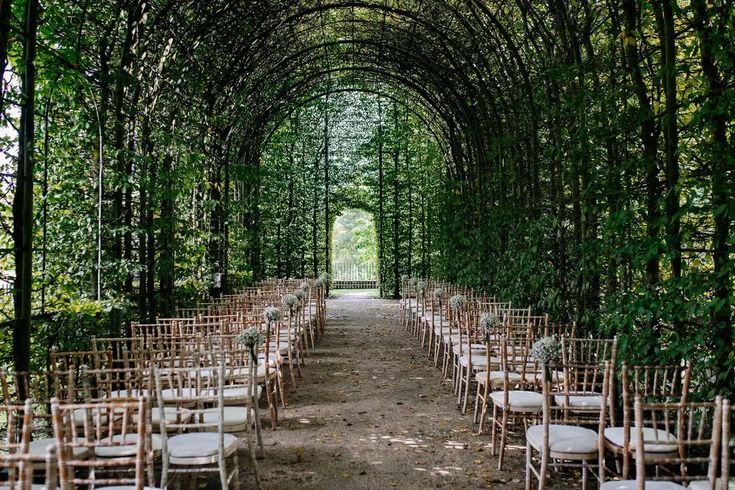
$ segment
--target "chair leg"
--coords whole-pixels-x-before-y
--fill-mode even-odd
[[[509,411],[505,408],[503,411],[501,432],[500,437],[500,443],[498,463],[498,470],[502,470],[504,459],[506,442],[507,434],[507,423],[509,415]]]
[[[168,483],[168,474],[169,466],[168,455],[164,453],[162,456],[161,482],[161,488],[166,488]]]
[[[526,442],[526,459],[525,482],[525,490],[531,490],[532,464],[532,448],[529,442]]]
[[[473,415],[473,423],[476,424],[478,423],[478,410],[480,406],[480,387],[481,387],[480,383],[477,383],[477,389],[476,393],[474,410]]]
[[[461,402],[461,391],[460,386],[463,374],[464,367],[458,366],[455,365],[454,374],[454,389],[457,396],[457,405],[460,406]]]
[[[540,459],[541,461],[539,469],[539,483],[538,490],[544,490],[546,482],[546,474],[549,462],[549,458],[548,451],[544,450],[540,455]]]
[[[282,408],[285,409],[286,407],[285,397],[285,393],[283,379],[283,375],[282,371],[279,371],[278,375],[277,380],[278,385],[277,388],[279,392],[279,396],[281,403]]]
[[[233,476],[234,484],[233,486],[235,490],[240,488],[239,472],[239,468],[238,455],[236,450],[233,455],[234,474]],[[259,475],[258,477],[256,488],[260,488]],[[257,475],[257,469],[256,472]]]
[[[268,403],[269,416],[271,423],[272,429],[276,429],[277,414],[276,407],[276,403],[274,400],[274,393],[272,381],[270,379],[270,372],[269,376],[265,378],[264,383],[264,388],[266,392],[267,403]]]
[[[468,396],[469,396],[470,388],[471,374],[469,366],[467,369],[467,375],[465,379],[464,385],[464,389],[462,407],[462,414],[466,414],[467,410]]]
[[[295,376],[294,367],[293,355],[292,353],[293,347],[289,346],[288,359],[289,373],[293,387],[294,386],[296,385],[296,380]]]
[[[482,404],[482,408],[480,416],[480,420],[479,433],[482,434],[484,433],[487,417],[489,398],[490,391],[488,387],[483,387]],[[478,394],[479,392],[479,385],[478,387]]]
[[[218,464],[221,487],[222,490],[228,490],[228,486],[226,466],[225,458],[221,456],[218,460]]]
[[[494,403],[493,408],[492,420],[491,441],[491,456],[496,456],[497,429],[497,423],[498,425],[497,415],[498,407]]]

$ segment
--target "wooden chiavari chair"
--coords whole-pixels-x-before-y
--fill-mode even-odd
[[[162,464],[161,487],[166,488],[173,473],[187,473],[192,475],[208,472],[219,473],[221,487],[226,490],[232,482],[235,489],[239,487],[239,472],[237,450],[240,441],[235,435],[225,432],[226,413],[225,409],[224,380],[225,366],[192,369],[188,368],[155,369],[155,383],[159,411],[168,405],[176,412],[184,411],[190,418],[184,422],[182,417],[176,418],[182,422],[169,423],[166,416],[161,416],[162,454]],[[230,469],[227,468],[227,460],[231,460]]]
[[[722,399],[718,396],[714,402],[702,403],[681,402],[673,403],[646,403],[642,395],[636,395],[634,405],[634,442],[636,457],[636,479],[611,481],[602,483],[601,490],[688,489],[702,489],[715,490],[717,482],[723,490],[727,487],[722,479],[718,482],[716,477],[722,436]]]
[[[512,337],[502,336],[500,344],[500,357],[502,369],[502,388],[488,393],[489,398],[493,405],[492,414],[491,455],[499,454],[498,469],[502,469],[504,463],[505,451],[510,423],[514,423],[520,420],[524,421],[537,418],[543,407],[543,395],[538,392],[538,385],[536,374],[539,369],[538,364],[530,356],[532,341],[526,335],[519,337]]]
[[[90,488],[114,487],[118,488],[143,489],[153,475],[152,462],[147,451],[150,406],[145,396],[135,400],[120,399],[90,403],[67,404],[53,398],[51,407],[58,464],[60,490],[68,490],[83,486]],[[85,421],[81,426],[74,422],[81,412]],[[80,448],[86,451],[84,459],[77,456]]]
[[[57,487],[55,445],[50,445],[44,454],[34,454],[30,452],[31,439],[34,426],[34,409],[32,399],[27,399],[23,405],[11,405],[5,404],[0,407],[0,415],[6,425],[5,436],[0,443],[0,469],[4,474],[4,481],[0,483],[0,490],[45,490]],[[45,484],[34,484],[34,473],[41,468],[45,470]]]
[[[691,361],[683,365],[629,366],[624,363],[621,369],[622,414],[623,414],[622,426],[617,425],[617,420],[614,406],[610,407],[611,413],[610,418],[616,421],[616,425],[606,428],[603,436],[605,450],[615,458],[617,469],[614,473],[619,473],[623,480],[629,479],[632,459],[635,458],[635,446],[632,440],[632,427],[634,419],[633,403],[636,396],[640,396],[644,402],[657,403],[687,403],[691,377]],[[600,471],[609,471],[607,465]],[[622,465],[618,464],[621,459]]]
[[[526,489],[531,488],[533,476],[538,480],[538,490],[546,489],[548,468],[553,460],[555,468],[580,464],[582,468],[582,488],[586,490],[590,471],[597,464],[599,456],[598,432],[602,432],[608,425],[608,421],[602,408],[609,403],[608,388],[610,384],[610,366],[607,362],[603,364],[588,365],[564,364],[555,366],[553,371],[550,379],[543,382],[543,411],[542,423],[530,426],[526,431]],[[538,454],[539,466],[534,465],[534,453]],[[559,372],[563,373],[560,379],[553,374]]]
[[[476,304],[472,304],[467,308],[464,329],[460,331],[457,344],[453,348],[453,354],[456,361],[455,367],[457,402],[461,409],[462,413],[466,413],[468,399],[472,381],[474,381],[476,373],[487,369],[487,363],[485,333],[479,324],[479,311]]]

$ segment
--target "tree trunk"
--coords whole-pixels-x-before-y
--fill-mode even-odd
[[[382,99],[378,99],[378,111],[379,115],[378,130],[378,148],[377,152],[378,160],[378,224],[377,228],[378,236],[378,278],[381,298],[386,295],[385,282],[386,278],[385,269],[385,254],[384,233],[385,229],[384,220],[384,162],[383,141],[384,137],[383,114]]]
[[[162,192],[159,234],[160,253],[159,268],[160,295],[159,310],[162,315],[169,316],[174,312],[175,307],[173,295],[174,291],[175,273],[174,246],[176,219],[174,214],[175,206],[175,195],[173,169],[173,154],[168,150],[162,159],[161,170]]]
[[[331,253],[330,249],[331,231],[330,200],[330,164],[329,160],[330,154],[329,128],[328,95],[326,101],[324,119],[325,117],[324,130],[324,173],[325,181],[324,185],[325,191],[324,199],[325,207],[324,220],[325,218],[325,259],[325,272],[329,273],[331,270]],[[327,295],[329,288],[327,284]]]
[[[394,123],[393,160],[394,165],[393,186],[393,277],[394,281],[393,286],[393,298],[398,299],[400,295],[400,236],[399,232],[400,228],[399,205],[400,205],[399,192],[399,150],[398,133],[399,129],[398,118],[398,108],[395,101],[393,105]]]
[[[33,196],[35,135],[34,117],[35,113],[35,90],[36,76],[35,63],[39,0],[25,0],[24,45],[21,79],[22,86],[21,119],[18,134],[18,154],[13,213],[15,261],[14,308],[15,326],[13,332],[13,351],[14,365],[17,372],[30,370],[32,317],[33,265],[33,227],[34,223]],[[25,399],[27,393],[18,393],[19,399]],[[25,391],[26,387],[22,386],[20,391]]]
[[[729,236],[731,227],[731,219],[728,213],[728,206],[732,205],[732,150],[727,141],[727,128],[730,111],[726,93],[727,81],[723,79],[717,64],[716,52],[722,35],[713,24],[707,4],[705,0],[694,0],[695,26],[699,40],[702,70],[706,81],[706,100],[703,112],[704,122],[709,133],[709,141],[707,147],[708,158],[706,164],[710,169],[712,196],[712,211],[714,223],[713,248],[714,276],[714,297],[711,310],[711,335],[715,348],[713,365],[719,370],[720,374],[716,379],[716,390],[726,396],[731,397],[735,390],[735,378],[731,375],[733,363],[731,356],[733,343],[732,306],[732,270],[733,262],[730,256]]]
[[[663,120],[664,128],[665,163],[664,167],[666,180],[666,233],[669,258],[671,265],[671,277],[675,283],[675,288],[681,287],[678,283],[682,273],[682,267],[680,225],[679,157],[678,150],[679,139],[678,130],[676,47],[676,38],[673,0],[660,0],[660,2],[654,2],[662,54],[662,70],[666,112]],[[675,312],[673,322],[675,331],[680,335],[684,334],[684,324],[679,312]],[[672,294],[677,294],[678,289],[674,289]]]
[[[638,44],[644,38],[637,28],[637,2],[633,0],[623,0],[625,30],[623,40],[627,61],[626,68],[633,84],[633,89],[639,105],[638,109],[640,125],[640,136],[643,149],[643,164],[645,175],[646,201],[646,218],[647,242],[641,252],[647,257],[645,263],[646,277],[645,284],[649,294],[656,295],[656,289],[659,279],[660,258],[661,252],[659,244],[658,222],[660,215],[658,204],[660,198],[657,157],[658,134],[654,112],[648,94],[648,89],[643,75]],[[659,320],[656,314],[652,314],[647,324],[655,340],[660,336],[660,329]],[[651,345],[651,354],[656,346]]]
[[[9,46],[10,44],[9,35],[11,26],[10,24],[12,17],[12,0],[0,0],[0,80],[4,80],[4,74],[7,67]],[[0,82],[0,114],[4,114],[5,103],[4,92],[5,84]]]

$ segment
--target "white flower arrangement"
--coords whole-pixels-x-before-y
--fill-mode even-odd
[[[501,325],[501,320],[496,314],[492,313],[483,313],[480,318],[479,324],[482,329],[487,333],[495,329]]]
[[[419,280],[415,277],[411,277],[409,281],[410,285],[412,288],[416,288],[418,281]]]
[[[418,293],[419,292],[423,293],[426,289],[427,285],[425,281],[421,280],[419,280],[416,285],[416,289]]]
[[[561,354],[561,344],[557,338],[553,336],[546,336],[536,341],[533,345],[530,354],[534,359],[544,366],[549,366],[560,358]]]
[[[282,303],[283,307],[287,309],[290,313],[294,310],[299,301],[298,297],[293,294],[285,294],[282,298]]]
[[[244,345],[252,349],[259,346],[263,343],[263,337],[260,333],[257,327],[250,327],[238,335],[237,339],[239,343]]]
[[[320,288],[323,286],[324,282],[321,278],[317,278],[316,280],[315,278],[314,284],[316,288]]]
[[[305,292],[302,290],[297,290],[292,293],[292,294],[298,298],[299,302],[299,304],[303,304],[305,297]]]
[[[329,273],[325,272],[323,272],[319,277],[324,285],[328,285],[330,283],[331,277]]]
[[[453,296],[449,299],[451,305],[454,310],[458,310],[462,308],[466,302],[467,301],[465,297],[462,295],[458,294]]]
[[[440,288],[436,288],[434,291],[434,295],[437,300],[441,302],[445,297],[446,293],[445,293],[444,289]]]
[[[305,293],[306,292],[310,289],[310,286],[308,282],[307,281],[303,281],[300,285],[299,289]]]
[[[267,323],[277,322],[281,321],[283,316],[282,312],[279,308],[275,307],[267,307],[264,311],[264,317]]]
[[[406,274],[402,274],[400,280],[401,278],[401,283],[405,283],[409,280],[409,276]]]

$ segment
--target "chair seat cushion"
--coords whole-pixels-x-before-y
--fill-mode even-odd
[[[566,459],[586,459],[598,456],[598,436],[596,432],[590,429],[576,426],[567,425],[549,424],[549,448],[551,457],[562,457]],[[543,436],[544,428],[544,424],[538,424],[528,428],[526,435],[527,441],[538,451],[540,451],[544,442]]]
[[[174,436],[168,440],[168,447],[169,457],[172,464],[187,465],[193,465],[210,464],[218,460],[219,434],[208,432],[200,432],[198,433],[187,433]],[[238,447],[239,441],[237,437],[231,434],[223,434],[224,448],[224,455],[221,457],[227,457],[233,453]]]
[[[248,385],[233,385],[231,386],[226,386],[224,390],[224,401],[228,404],[245,404],[248,400]],[[259,400],[262,392],[262,386],[258,385],[256,387],[255,398]],[[207,392],[207,396],[216,396],[216,390],[212,389]]]
[[[568,396],[564,394],[558,394],[554,395],[554,402],[560,406],[567,406],[567,402],[569,407],[588,408],[601,408],[603,400],[601,394],[594,392],[570,392]]]
[[[243,407],[224,407],[224,418],[223,429],[227,432],[241,432],[247,430],[247,410],[251,410],[251,424],[255,419],[255,411],[252,409],[247,409]],[[203,422],[207,424],[217,423],[219,418],[219,410],[215,408],[203,412]],[[216,427],[205,429],[209,431],[217,431]]]
[[[440,323],[438,317],[435,321],[434,326],[434,330],[436,334],[446,334],[448,331],[449,326],[449,322],[445,319]]]
[[[230,380],[235,379],[240,379],[247,380],[249,376],[249,366],[241,366],[239,367],[225,368],[225,378]],[[255,376],[261,377],[265,376],[266,367],[263,361],[262,363],[258,364],[258,368]],[[274,361],[269,364],[269,373],[271,374],[278,367],[276,362]],[[202,373],[208,372],[210,371],[202,371]]]
[[[110,394],[110,398],[114,399],[121,398],[137,398],[143,396],[148,396],[149,394],[148,389],[129,389],[131,390],[123,389],[118,390],[113,390]]]
[[[508,398],[509,410],[523,412],[537,412],[541,410],[543,406],[543,395],[537,392],[521,390],[508,390]],[[494,404],[500,408],[505,408],[505,402],[504,391],[501,390],[490,393],[490,397]]]
[[[47,453],[49,448],[56,445],[56,440],[53,438],[46,438],[42,439],[38,439],[30,442],[29,449],[29,453],[32,455],[45,456]],[[86,458],[89,452],[87,447],[73,447],[73,456],[77,459],[82,459]],[[77,438],[78,443],[84,443],[85,439],[81,438]]]
[[[491,384],[502,384],[504,381],[504,371],[490,371],[490,378]],[[479,384],[484,385],[487,378],[487,371],[482,371],[475,374],[475,379]],[[521,374],[513,372],[508,372],[508,378],[510,382],[517,382],[521,381]]]
[[[481,344],[471,344],[471,349],[473,354],[486,354],[486,349],[485,345]],[[459,355],[460,351],[460,347],[459,343],[453,345],[453,351],[455,355]],[[465,339],[465,342],[461,349],[464,354],[468,349],[468,345]]]
[[[17,482],[10,486],[6,484],[0,485],[0,490],[19,490],[25,487],[19,482]],[[44,484],[32,484],[29,488],[32,490],[46,490],[47,486]],[[135,487],[131,487],[132,490]]]
[[[118,434],[113,436],[105,438],[100,440],[100,445],[95,448],[95,455],[104,458],[118,458],[135,456],[136,452],[136,447],[138,439],[138,434],[126,434],[123,440],[122,434]],[[162,445],[161,436],[154,434],[151,437],[151,447],[154,452],[160,452]]]
[[[675,436],[663,430],[647,427],[643,429],[644,445],[645,452],[650,453],[668,453],[677,451],[678,449]],[[614,445],[622,448],[624,445],[625,429],[622,427],[607,427],[603,433],[606,441]],[[630,447],[633,451],[638,441],[637,429],[631,427],[630,434]]]
[[[129,486],[119,486],[99,487],[95,487],[96,490],[136,490],[137,487],[133,485]],[[146,487],[142,487],[142,490],[163,490],[155,487],[150,487],[144,486]]]
[[[85,419],[88,413],[93,420],[97,418],[98,410],[94,408],[88,410],[86,409],[80,408],[74,410],[73,414],[74,422],[76,427],[82,427],[85,423]],[[102,414],[100,417],[100,423],[106,424],[108,420],[107,414]]]
[[[167,424],[176,423],[187,423],[191,418],[191,413],[186,409],[182,408],[177,410],[173,407],[164,408],[164,416]],[[154,429],[159,429],[161,420],[161,410],[157,407],[153,407],[150,412],[151,416],[151,424]],[[134,415],[133,419],[137,424],[137,415]],[[177,416],[180,419],[177,421]]]
[[[481,368],[487,366],[487,356],[483,353],[472,353],[471,361],[474,368]],[[468,366],[470,359],[469,355],[465,354],[459,358],[459,364],[464,367]]]
[[[637,490],[637,484],[636,480],[621,480],[617,481],[609,481],[604,483],[600,486],[600,490]],[[645,490],[678,490],[687,488],[672,482],[658,481],[645,481]],[[708,488],[707,486],[702,488]],[[690,484],[690,488],[692,488]]]
[[[164,403],[191,402],[197,395],[197,390],[193,388],[186,388],[180,389],[170,388],[161,390],[161,395]]]
[[[709,480],[697,480],[689,483],[688,488],[691,490],[710,490]],[[729,478],[727,489],[730,490],[735,490],[735,478]],[[722,482],[721,478],[716,478],[715,489],[720,490],[722,487]]]

